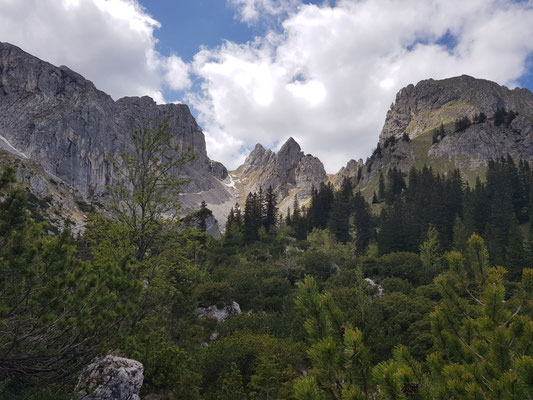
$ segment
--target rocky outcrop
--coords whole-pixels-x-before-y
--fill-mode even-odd
[[[328,180],[323,164],[319,159],[311,155],[306,155],[302,152],[299,144],[291,137],[283,145],[277,153],[265,149],[262,145],[258,144],[245,161],[231,176],[238,184],[237,188],[242,198],[250,192],[258,192],[261,187],[265,191],[271,186],[277,195],[281,211],[292,205],[292,200],[296,195],[301,203],[309,199],[313,187],[317,187]]]
[[[189,108],[183,104],[173,104],[157,105],[150,97],[126,97],[115,101],[80,75],[64,66],[56,67],[24,52],[16,46],[0,42],[0,147],[18,157],[35,161],[45,171],[78,191],[84,201],[107,194],[107,186],[118,181],[110,159],[132,149],[131,134],[144,126],[147,120],[153,129],[166,120],[173,137],[171,143],[194,154],[196,158],[174,173],[191,179],[184,189],[182,200],[185,210],[197,208],[203,199],[212,204],[232,203],[232,195],[221,181],[227,178],[227,172],[224,166],[209,159],[207,155],[204,135],[191,114]]]
[[[361,188],[376,180],[377,175],[394,167],[406,172],[412,167],[420,168],[425,164],[430,165],[438,172],[443,173],[455,167],[472,176],[486,166],[489,160],[511,155],[514,159],[522,159],[533,161],[533,93],[526,89],[510,89],[492,82],[463,75],[458,77],[441,80],[424,80],[415,85],[409,85],[398,92],[395,102],[388,112],[379,140],[378,147],[362,168]],[[494,114],[499,108],[513,113],[514,118],[500,124],[495,123]],[[473,123],[465,129],[457,131],[454,121],[467,116]],[[446,136],[433,139],[432,131],[442,125]],[[486,116],[486,120],[475,120],[482,113]]]
[[[80,376],[75,389],[74,400],[140,400],[139,394],[143,381],[143,366],[140,362],[133,360],[109,355],[101,359],[96,360],[88,366]]]
[[[340,187],[344,178],[348,178],[352,179],[352,182],[355,183],[357,182],[357,177],[362,174],[362,170],[364,166],[364,162],[361,158],[357,161],[352,159],[343,167],[334,175],[330,179],[335,187]],[[358,171],[361,169],[361,172]]]
[[[242,314],[241,313],[240,305],[236,302],[232,301],[231,305],[225,305],[219,308],[217,305],[213,305],[206,307],[198,307],[195,311],[197,315],[201,318],[208,318],[215,319],[219,322],[225,321],[229,316]]]
[[[454,122],[456,118],[467,116],[472,119],[474,115],[483,112],[488,116],[493,115],[498,108],[503,108],[517,112],[521,115],[531,115],[533,108],[533,93],[526,89],[518,89],[511,90],[506,87],[490,81],[463,75],[463,76],[440,80],[424,80],[415,85],[409,85],[398,92],[395,102],[387,113],[386,119],[379,139],[382,144],[390,137],[395,137],[399,140],[405,132],[412,140],[429,129],[445,124]]]

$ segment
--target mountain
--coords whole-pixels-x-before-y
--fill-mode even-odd
[[[304,154],[294,139],[290,138],[276,154],[258,144],[244,164],[230,175],[222,164],[212,160],[207,155],[204,134],[185,104],[157,104],[149,97],[126,97],[114,101],[110,96],[96,88],[92,82],[65,66],[57,67],[39,59],[8,43],[0,43],[0,165],[17,163],[20,178],[35,196],[50,199],[50,216],[59,215],[69,220],[77,230],[83,225],[85,212],[104,206],[108,192],[107,187],[117,182],[118,176],[110,160],[133,149],[131,134],[147,121],[154,127],[166,120],[173,135],[173,144],[194,154],[196,158],[177,171],[178,175],[189,179],[180,198],[185,213],[199,208],[201,202],[205,200],[218,221],[224,221],[232,205],[244,199],[248,192],[273,187],[283,208],[296,195],[305,202],[311,194],[311,188],[327,180],[323,165],[316,157]],[[59,219],[55,223],[58,228],[65,226]]]
[[[56,67],[33,56],[10,44],[0,42],[0,147],[21,159],[34,161],[47,175],[45,179],[58,181],[71,187],[79,199],[90,203],[107,195],[106,187],[115,183],[118,178],[109,159],[132,149],[131,134],[137,129],[141,129],[145,121],[150,121],[153,127],[167,119],[169,128],[173,135],[173,143],[194,153],[195,159],[184,166],[177,174],[191,179],[185,187],[182,200],[185,210],[197,208],[203,199],[219,210],[219,218],[225,213],[223,203],[233,204],[233,196],[223,183],[228,177],[227,170],[223,165],[210,159],[207,155],[204,135],[191,114],[189,108],[183,104],[173,104],[157,105],[150,97],[126,97],[115,101],[80,75],[64,66]]]
[[[401,89],[386,116],[376,149],[366,162],[351,160],[337,174],[328,176],[320,159],[304,153],[294,138],[289,138],[277,153],[258,144],[240,167],[230,173],[222,164],[208,158],[204,134],[185,104],[157,104],[149,97],[127,97],[116,100],[98,89],[88,80],[65,66],[57,67],[39,59],[10,44],[0,42],[0,165],[17,164],[19,178],[36,198],[35,204],[43,209],[58,229],[71,224],[76,230],[83,226],[86,211],[104,209],[108,193],[107,186],[116,183],[118,178],[110,160],[123,152],[132,150],[131,134],[148,121],[154,127],[166,120],[173,136],[172,143],[195,154],[195,159],[174,173],[189,179],[180,198],[184,214],[199,208],[201,202],[205,201],[218,221],[224,222],[231,207],[237,202],[243,203],[247,194],[272,187],[278,196],[278,203],[282,212],[291,207],[295,196],[302,205],[310,199],[312,188],[329,181],[338,186],[344,177],[351,177],[368,198],[376,189],[379,174],[395,167],[406,173],[411,167],[430,165],[439,173],[459,167],[467,180],[471,180],[486,167],[488,160],[509,155],[533,161],[533,93],[526,89],[509,89],[490,81],[463,76],[441,80],[428,79]]]
[[[517,88],[512,90],[489,81],[464,75],[457,77],[441,80],[428,79],[401,89],[387,114],[377,147],[364,164],[352,161],[340,172],[356,178],[360,167],[360,187],[371,195],[377,184],[377,175],[395,167],[406,173],[413,166],[419,168],[429,164],[435,170],[443,173],[454,168],[459,168],[467,180],[472,180],[478,173],[482,173],[489,160],[509,155],[516,159],[524,159],[533,162],[533,93],[526,89]],[[460,120],[464,120],[468,118],[466,125],[461,126]]]
[[[291,136],[282,146],[277,153],[265,149],[261,144],[257,144],[241,166],[235,171],[229,172],[241,200],[250,192],[258,192],[261,187],[265,191],[271,186],[278,197],[279,206],[282,212],[286,211],[287,207],[291,208],[295,195],[302,204],[309,200],[313,186],[318,187],[322,182],[326,182],[328,178],[322,163],[318,158],[308,154],[304,154],[299,145]]]

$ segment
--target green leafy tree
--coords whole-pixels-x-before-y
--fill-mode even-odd
[[[168,127],[168,119],[152,130],[149,122],[145,122],[140,130],[136,130],[132,135],[133,151],[122,153],[120,159],[112,160],[119,177],[118,182],[109,188],[112,196],[111,209],[115,221],[123,226],[128,234],[128,239],[134,247],[135,257],[140,264],[147,256],[152,257],[160,251],[161,245],[166,233],[175,228],[178,216],[177,212],[180,208],[179,195],[181,186],[187,181],[177,176],[178,169],[192,159],[191,155],[173,144],[175,140]]]

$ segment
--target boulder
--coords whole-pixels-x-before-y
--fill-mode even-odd
[[[80,376],[75,389],[74,399],[79,400],[140,400],[139,394],[143,381],[143,366],[140,362],[130,359],[109,355],[104,357],[97,359],[89,365]]]
[[[239,304],[232,300],[232,304],[219,308],[215,304],[208,307],[198,307],[195,311],[197,315],[201,318],[210,318],[215,319],[219,322],[225,321],[229,316],[233,315],[237,315],[241,314],[241,310]]]

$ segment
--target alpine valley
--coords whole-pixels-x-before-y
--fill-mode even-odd
[[[259,143],[234,172],[208,156],[204,134],[185,104],[158,104],[148,97],[127,97],[115,100],[68,67],[51,65],[10,44],[0,42],[0,399],[21,400],[474,400],[533,399],[533,143],[533,93],[464,75],[442,80],[428,79],[401,89],[387,114],[375,149],[366,160],[351,160],[336,174],[327,174],[319,158],[305,153],[291,136],[276,153]]]
[[[288,138],[277,154],[258,143],[244,163],[234,171],[228,171],[224,165],[207,157],[204,134],[185,104],[158,105],[149,97],[126,97],[115,101],[80,75],[64,66],[57,67],[41,60],[8,43],[0,43],[0,145],[2,162],[15,163],[18,168],[18,180],[27,184],[31,193],[45,202],[45,212],[56,227],[63,227],[66,219],[77,231],[84,225],[86,211],[95,207],[105,208],[108,186],[118,181],[111,160],[121,153],[132,149],[131,134],[148,120],[155,126],[167,119],[174,144],[194,154],[194,158],[174,173],[189,180],[182,189],[181,201],[184,215],[198,208],[204,200],[218,221],[224,221],[234,203],[243,203],[248,193],[272,187],[277,196],[281,212],[286,212],[297,196],[299,204],[306,204],[311,196],[312,188],[331,181],[337,188],[344,177],[352,177],[369,200],[377,186],[377,176],[395,167],[405,173],[412,167],[432,166],[438,173],[458,168],[469,178],[484,170],[488,161],[509,155],[517,159],[533,160],[533,94],[527,89],[509,89],[492,82],[464,76],[442,80],[426,80],[401,89],[386,116],[376,150],[367,160],[351,160],[336,174],[327,176],[321,161],[312,155],[305,154],[294,139]],[[455,132],[456,119],[467,117],[474,122],[476,115],[492,116],[499,109],[510,110],[517,116],[510,121],[496,126],[490,118],[469,125],[466,129]],[[432,132],[442,125],[444,130],[437,140],[432,140]]]

